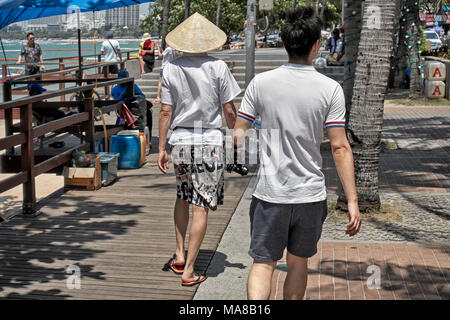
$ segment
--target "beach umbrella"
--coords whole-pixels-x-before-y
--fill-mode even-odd
[[[155,0],[0,0],[0,29],[2,29],[10,24],[17,22],[33,19],[59,15],[76,12],[78,14],[81,12],[92,12],[135,5],[157,1]],[[81,77],[81,34],[79,24],[78,27],[78,42],[79,62],[79,77]]]

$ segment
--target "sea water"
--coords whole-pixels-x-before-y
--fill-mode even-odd
[[[36,39],[36,43],[39,44],[43,52],[43,59],[56,58],[78,57],[78,39],[66,39],[44,40],[40,41],[37,35]],[[17,61],[22,47],[27,41],[24,39],[23,41],[19,40],[2,40],[3,44],[3,49],[0,44],[0,59],[14,59]],[[81,56],[99,54],[100,52],[103,40],[99,40],[81,41]],[[140,39],[133,40],[131,39],[115,39],[119,41],[123,59],[127,58],[125,51],[138,50]],[[13,61],[6,61],[9,65],[9,75],[22,74],[24,73],[24,66],[22,65],[12,66],[10,65],[16,63]],[[53,64],[45,65],[47,71],[51,69],[57,69],[59,65]],[[78,59],[77,59],[66,65],[74,67],[78,66]],[[84,60],[90,62],[97,61],[97,57],[89,57]],[[0,83],[0,98],[3,103],[3,91]],[[57,85],[52,86],[47,86],[48,89],[53,90],[58,89]],[[91,69],[86,71],[86,73],[92,73],[96,71],[96,69]],[[46,63],[58,63],[58,59],[53,61],[49,61]],[[5,61],[0,61],[2,65]],[[68,63],[69,59],[64,62]]]

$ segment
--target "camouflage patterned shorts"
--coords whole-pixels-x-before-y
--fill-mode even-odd
[[[191,204],[216,210],[218,205],[223,205],[224,181],[224,151],[222,146],[204,145],[176,145],[171,147],[172,160],[176,176],[177,188],[177,197],[186,201]]]

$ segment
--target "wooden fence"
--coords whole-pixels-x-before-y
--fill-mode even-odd
[[[4,192],[21,184],[23,185],[23,213],[27,215],[33,215],[37,210],[35,179],[38,175],[48,172],[70,161],[74,149],[85,150],[91,152],[95,151],[95,141],[104,138],[103,130],[95,131],[94,107],[98,107],[104,113],[122,108],[122,104],[118,101],[93,101],[93,90],[98,87],[106,87],[126,83],[128,95],[134,95],[134,78],[109,79],[105,78],[96,80],[90,79],[80,79],[87,85],[76,86],[38,95],[25,97],[10,101],[12,96],[11,79],[4,82],[3,90],[5,102],[0,103],[0,110],[4,110],[5,114],[11,118],[13,108],[20,108],[20,124],[17,129],[18,133],[14,134],[14,129],[11,121],[6,123],[6,136],[0,139],[0,151],[7,150],[6,158],[11,162],[20,165],[18,172],[6,179],[0,180],[0,193]],[[40,162],[35,162],[34,147],[34,139],[55,131],[69,132],[69,127],[78,126],[84,139],[76,146]],[[35,126],[32,123],[32,109],[44,107],[78,107],[80,112],[76,114]],[[46,101],[46,100],[80,92],[83,92],[84,99],[80,101]],[[124,128],[120,125],[108,128],[108,138]],[[21,146],[20,156],[14,148],[19,145]],[[79,82],[80,80],[70,80],[66,79],[61,83],[70,82]]]

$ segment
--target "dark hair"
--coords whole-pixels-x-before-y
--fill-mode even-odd
[[[340,34],[340,30],[337,28],[335,28],[332,32],[333,36],[335,33],[338,37]]]
[[[290,58],[304,58],[308,57],[315,42],[321,38],[321,31],[322,21],[317,15],[312,7],[298,7],[296,8],[289,8],[286,12],[286,21],[281,30],[281,37],[287,52]]]
[[[28,39],[29,36],[32,35],[34,36],[34,33],[33,32],[29,32],[26,37]]]

